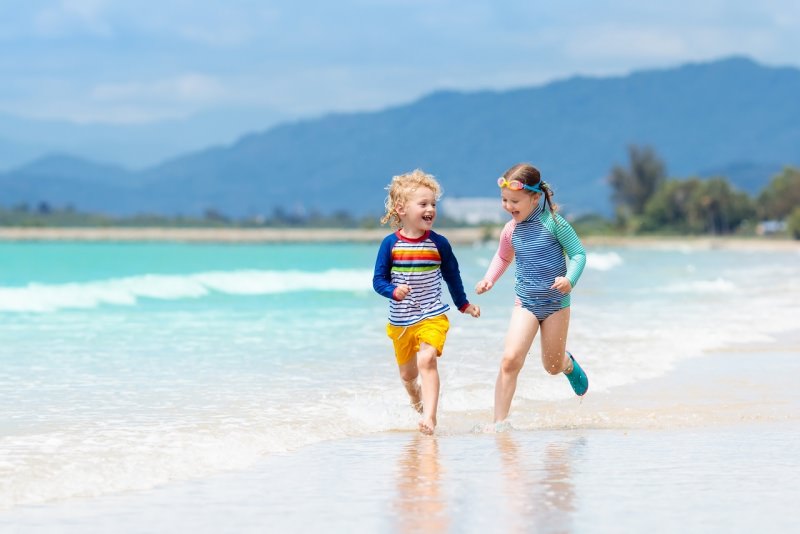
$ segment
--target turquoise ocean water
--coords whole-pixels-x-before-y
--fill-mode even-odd
[[[370,289],[377,244],[192,245],[169,243],[146,244],[0,243],[0,509],[154,487],[171,481],[195,479],[230,470],[246,468],[274,454],[333,439],[416,429],[416,421],[399,380],[385,329],[387,302]],[[667,373],[679,360],[701,356],[704,351],[740,343],[764,342],[797,327],[800,314],[800,254],[796,251],[697,250],[679,245],[657,249],[588,248],[588,265],[574,293],[569,347],[590,375],[592,393]],[[492,245],[454,247],[470,299],[483,307],[480,320],[450,312],[452,326],[440,367],[443,382],[439,433],[465,434],[490,419],[495,375],[513,299],[513,267],[489,294],[476,297],[471,289],[485,270],[496,248]],[[514,426],[521,429],[598,428],[632,425],[629,414],[601,413],[564,416],[537,409],[537,402],[571,397],[566,379],[548,376],[540,367],[538,341],[520,380],[512,416]]]

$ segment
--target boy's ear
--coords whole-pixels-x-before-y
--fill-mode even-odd
[[[405,203],[396,203],[395,206],[395,210],[400,216],[404,216],[406,211],[405,208]]]

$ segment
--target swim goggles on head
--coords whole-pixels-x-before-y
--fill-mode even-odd
[[[500,188],[507,187],[511,190],[516,191],[524,189],[535,192],[542,193],[541,182],[539,182],[532,186],[526,184],[518,180],[508,180],[504,177],[498,178],[497,183]]]

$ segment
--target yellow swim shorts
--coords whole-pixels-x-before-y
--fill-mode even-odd
[[[435,348],[438,356],[442,354],[447,332],[449,328],[449,321],[445,313],[433,317],[427,318],[417,323],[406,327],[387,324],[387,335],[393,342],[397,364],[402,366],[418,353],[421,343],[427,343]]]

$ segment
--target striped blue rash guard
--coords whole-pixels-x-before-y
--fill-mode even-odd
[[[376,292],[390,300],[389,311],[389,323],[396,326],[409,326],[427,318],[443,314],[449,310],[449,305],[442,302],[441,280],[444,279],[454,303],[462,313],[469,305],[463,286],[457,261],[450,244],[446,238],[432,231],[427,232],[419,238],[411,239],[401,235],[399,230],[383,239],[378,252],[373,279],[373,287]],[[399,284],[405,284],[411,287],[411,292],[400,302],[395,297],[395,290]]]
[[[518,223],[512,219],[506,224],[501,233],[498,249],[490,265],[484,278],[495,283],[515,259],[516,261],[515,290],[519,304],[533,313],[541,321],[560,309],[570,306],[571,296],[551,287],[556,277],[566,277],[574,288],[583,271],[586,260],[586,254],[579,238],[570,224],[558,214],[554,216],[548,211],[544,210],[541,203],[525,220]]]

